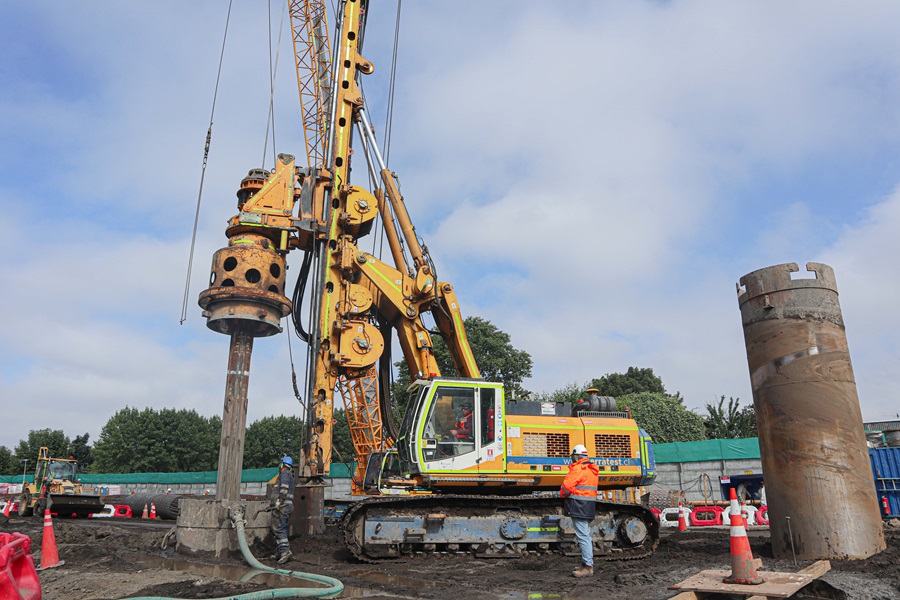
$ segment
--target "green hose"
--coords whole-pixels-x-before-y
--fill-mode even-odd
[[[252,592],[233,596],[214,598],[209,600],[267,600],[316,597],[321,598],[332,598],[343,592],[344,584],[337,579],[321,575],[271,568],[262,564],[252,555],[246,540],[244,528],[245,523],[243,506],[237,506],[232,509],[231,518],[236,528],[238,540],[243,557],[250,566],[254,568],[253,576],[265,572],[288,576],[330,586],[325,588],[285,588]],[[128,600],[179,600],[165,597],[133,597]]]

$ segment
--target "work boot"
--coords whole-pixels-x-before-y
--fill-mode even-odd
[[[593,567],[585,565],[582,565],[582,567],[572,572],[573,576],[577,578],[588,577],[593,575]]]
[[[292,555],[292,551],[288,550],[277,559],[277,564],[283,564],[287,562],[291,559]]]

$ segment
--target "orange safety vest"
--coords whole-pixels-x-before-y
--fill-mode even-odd
[[[574,518],[591,519],[595,518],[598,492],[598,479],[599,469],[588,458],[584,458],[572,464],[560,488],[560,496],[565,498],[564,514]]]

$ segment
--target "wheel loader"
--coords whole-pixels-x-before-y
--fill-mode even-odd
[[[17,514],[22,517],[33,516],[42,517],[47,508],[63,517],[86,517],[90,514],[100,512],[104,506],[103,496],[84,493],[84,489],[77,479],[77,461],[73,458],[51,458],[48,447],[40,447],[33,479],[31,483],[24,483]]]

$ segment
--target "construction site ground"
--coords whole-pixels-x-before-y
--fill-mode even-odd
[[[340,579],[347,586],[341,598],[476,598],[504,600],[540,598],[655,600],[676,595],[667,588],[701,570],[730,568],[728,528],[694,528],[685,532],[665,528],[658,548],[650,558],[630,561],[598,562],[594,577],[581,580],[573,578],[570,572],[580,564],[577,557],[541,554],[509,559],[479,559],[466,555],[438,555],[372,564],[360,563],[344,548],[337,528],[330,525],[324,535],[312,539],[296,538],[292,543],[294,559],[285,566],[293,570],[318,573]],[[54,519],[54,529],[60,557],[66,564],[40,573],[44,600],[114,599],[139,596],[186,598],[217,598],[277,587],[303,587],[294,580],[274,575],[257,576],[249,582],[239,581],[248,571],[239,555],[216,560],[183,557],[161,547],[174,522],[100,519],[70,520]],[[832,569],[806,598],[844,598],[864,600],[900,599],[900,521],[886,525],[888,550],[864,561],[831,560]],[[773,559],[766,529],[755,529],[749,532],[753,554],[764,561],[764,571],[796,571],[812,562]],[[0,531],[29,534],[36,563],[41,562],[42,520],[15,517],[0,525]],[[262,562],[275,566],[268,558],[273,549],[262,546],[253,549]]]

